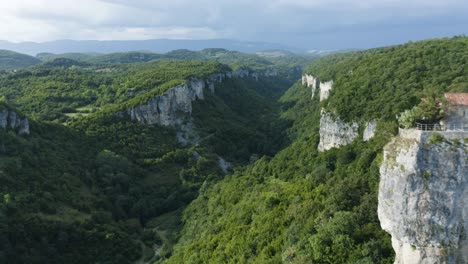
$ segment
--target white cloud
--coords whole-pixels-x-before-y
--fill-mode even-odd
[[[468,10],[468,2],[463,0],[298,0],[133,0],[1,0],[0,5],[0,39],[23,41],[41,41],[66,38],[71,39],[138,39],[161,38],[233,38],[263,40],[276,38],[278,34],[291,34],[311,31],[316,32],[372,25],[383,25],[397,21],[416,20],[434,16],[441,16]]]

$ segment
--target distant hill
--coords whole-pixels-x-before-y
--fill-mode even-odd
[[[85,60],[92,63],[103,64],[107,64],[111,63],[112,64],[127,63],[146,62],[157,59],[166,57],[164,55],[155,53],[147,52],[140,52],[134,51],[132,52],[122,52],[106,54],[94,56],[88,58]]]
[[[84,61],[90,59],[95,56],[99,55],[101,54],[95,53],[65,53],[61,54],[47,53],[43,52],[45,53],[40,53],[36,55],[37,58],[44,62],[51,61],[58,58],[63,58],[70,59],[78,61]]]
[[[318,56],[300,56],[291,52],[279,50],[271,51],[259,52],[255,54],[228,50],[220,48],[209,48],[198,51],[183,49],[174,50],[163,54],[143,51],[120,52],[105,54],[79,53],[67,53],[61,54],[41,53],[36,56],[43,61],[49,62],[59,58],[69,59],[81,62],[95,64],[119,64],[145,62],[160,59],[191,60],[215,61],[237,67],[241,66],[253,68],[269,67],[275,64],[279,65],[284,64],[287,68],[293,66],[304,66],[309,65],[312,60]]]
[[[28,55],[22,54],[16,52],[5,50],[0,50],[0,70],[11,70],[28,67],[31,66],[38,64],[42,61],[34,57]]]
[[[259,51],[280,49],[301,52],[301,50],[280,44],[261,42],[252,42],[223,39],[197,40],[179,40],[157,39],[151,40],[138,40],[132,41],[128,40],[118,41],[107,41],[87,40],[83,41],[71,40],[60,40],[40,43],[30,42],[26,42],[14,43],[6,41],[0,41],[0,49],[15,50],[13,51],[34,55],[41,53],[53,53],[57,54],[64,53],[108,53],[136,51],[144,51],[160,53],[165,53],[176,49],[200,50],[208,48],[221,48],[238,51],[252,53]]]
[[[283,50],[267,50],[263,51],[260,51],[256,52],[256,55],[263,57],[275,58],[279,57],[294,56],[295,56],[295,54],[289,51]]]
[[[54,59],[45,63],[44,62],[44,66],[49,67],[62,67],[69,68],[67,67],[77,66],[81,67],[89,65],[87,63],[71,59],[67,58],[57,58],[55,59]]]

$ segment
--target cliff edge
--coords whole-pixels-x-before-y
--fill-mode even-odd
[[[427,132],[415,130],[400,130],[400,135],[392,140],[384,149],[384,159],[379,171],[381,175],[378,199],[378,214],[382,228],[392,235],[392,245],[396,254],[395,263],[401,264],[418,263],[468,263],[468,169],[467,164],[468,142],[468,132]]]

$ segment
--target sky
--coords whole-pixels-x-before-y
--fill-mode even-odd
[[[403,43],[408,41],[429,38],[468,34],[468,0],[234,0],[230,1],[224,0],[0,0],[0,39],[17,42],[24,41],[42,42],[63,39],[86,40],[136,40],[165,38],[170,39],[211,39],[218,38],[279,43],[303,49],[332,49],[365,48]]]

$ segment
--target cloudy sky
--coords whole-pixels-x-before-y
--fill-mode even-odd
[[[224,0],[0,0],[0,39],[12,41],[31,41],[40,42],[60,39],[133,40],[163,38],[176,39],[201,39],[224,38],[253,41],[275,42],[301,48],[316,49],[365,48],[386,45],[427,38],[468,34],[468,0],[234,0],[230,1]]]

